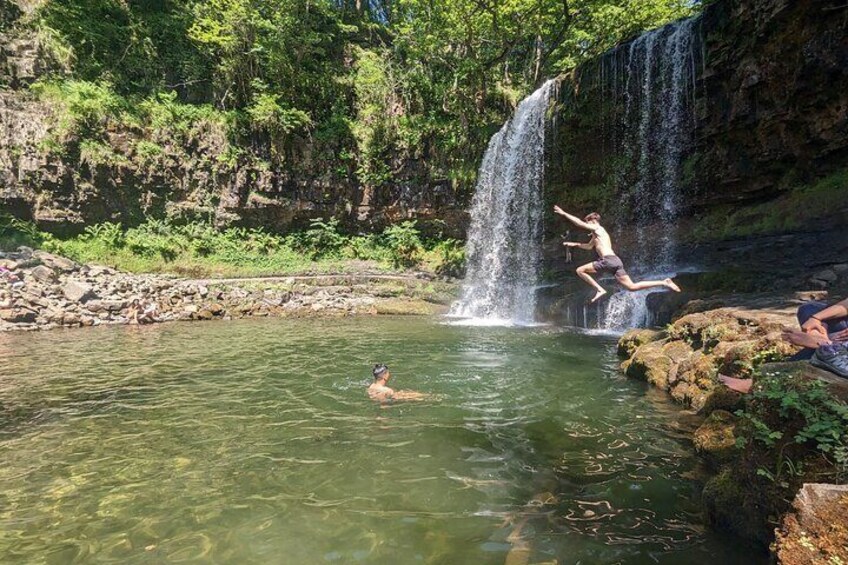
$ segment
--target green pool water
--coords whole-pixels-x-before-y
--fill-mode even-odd
[[[619,374],[612,339],[541,327],[520,329],[456,327],[421,318],[359,318],[338,320],[259,320],[0,335],[0,563],[442,563],[446,564],[561,563],[758,563],[763,557],[738,542],[707,531],[697,503],[699,466],[679,425],[680,410],[656,392]],[[380,360],[392,367],[394,387],[434,393],[438,400],[381,407],[368,400],[369,366]]]

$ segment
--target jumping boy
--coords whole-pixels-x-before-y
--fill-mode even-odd
[[[613,273],[620,284],[629,291],[634,291],[661,286],[680,293],[680,289],[670,277],[660,281],[645,281],[634,283],[625,270],[622,261],[614,252],[609,234],[599,223],[600,215],[595,212],[590,213],[582,220],[566,212],[559,207],[555,205],[554,212],[566,218],[576,226],[592,233],[590,241],[586,243],[568,242],[562,244],[568,247],[576,247],[588,250],[594,249],[598,256],[598,260],[581,266],[576,271],[578,276],[595,289],[596,293],[589,303],[595,303],[608,292],[591,277],[592,274],[607,272]]]

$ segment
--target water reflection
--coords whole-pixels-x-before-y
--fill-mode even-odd
[[[0,385],[0,554],[3,562],[254,563],[486,563],[558,561],[562,563],[667,562],[753,562],[749,551],[725,544],[701,528],[694,480],[698,467],[674,422],[679,409],[618,374],[610,341],[550,329],[455,328],[415,318],[331,321],[266,320],[137,328],[108,328],[0,337],[8,356]],[[379,360],[391,365],[398,387],[436,393],[442,400],[381,408],[367,400],[368,367]]]

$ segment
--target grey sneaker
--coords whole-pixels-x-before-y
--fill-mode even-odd
[[[842,344],[833,344],[819,347],[816,351],[811,360],[811,364],[815,366],[829,371],[843,378],[848,378],[848,347]]]

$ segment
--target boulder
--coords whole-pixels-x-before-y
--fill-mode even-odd
[[[651,342],[638,348],[632,358],[626,370],[627,376],[646,381],[662,389],[667,389],[668,383],[668,375],[673,365],[672,359],[665,355],[662,351],[663,344],[660,342]]]
[[[74,281],[68,281],[62,288],[62,292],[67,299],[72,302],[83,303],[89,300],[96,298],[96,294],[91,286],[85,283]]]
[[[56,281],[56,275],[52,268],[45,265],[39,265],[31,269],[30,274],[37,280],[44,283],[50,283]]]
[[[848,563],[848,485],[812,484],[804,484],[795,499],[793,506],[795,513],[787,515],[784,519],[782,525],[776,532],[776,538],[773,548],[779,563],[788,565],[797,563],[824,564]]]
[[[707,418],[699,428],[693,433],[693,441],[696,451],[708,458],[712,463],[721,463],[731,460],[737,452],[735,435],[736,417],[728,411],[722,410],[714,410]]]
[[[101,312],[105,311],[110,312],[116,312],[121,310],[126,307],[126,302],[122,300],[105,300],[96,299],[90,300],[86,303],[86,309],[92,312]]]
[[[659,331],[647,329],[633,329],[628,331],[619,339],[617,351],[619,356],[623,358],[630,358],[639,347],[645,344],[662,338],[663,334]]]
[[[43,251],[37,251],[33,253],[33,257],[39,259],[42,263],[42,264],[54,269],[64,272],[71,272],[76,271],[79,267],[75,262],[69,259],[51,254]]]
[[[19,324],[27,324],[36,323],[38,316],[36,312],[25,308],[9,308],[0,310],[0,319],[10,323]]]

